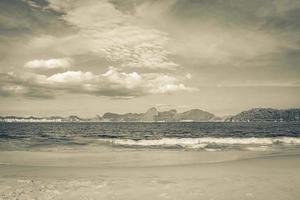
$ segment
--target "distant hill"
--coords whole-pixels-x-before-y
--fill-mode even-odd
[[[179,117],[179,116],[176,110],[170,110],[168,111],[158,112],[158,113],[155,117],[155,121],[166,122],[174,122],[178,121]]]
[[[175,110],[164,111],[160,112],[155,108],[150,108],[149,110],[144,113],[129,113],[123,114],[109,113],[105,113],[103,116],[104,121],[115,121],[113,122],[120,121],[128,122],[131,121],[154,122],[168,122],[187,121],[211,121],[215,119],[217,120],[218,119],[215,115],[208,112],[197,109],[195,109],[181,113],[179,113]]]
[[[268,108],[255,108],[247,111],[244,111],[234,116],[229,117],[225,120],[227,121],[234,122],[241,122],[260,121],[278,121],[276,122],[283,121],[300,121],[300,109],[289,109],[283,110]]]
[[[104,114],[102,117],[104,121],[117,122],[131,122],[148,121],[155,121],[155,116],[156,116],[158,112],[157,112],[156,108],[151,108],[145,113],[129,113],[123,114],[111,113],[109,112]]]
[[[32,116],[28,117],[20,117],[12,116],[0,117],[0,122],[220,122],[224,121],[229,122],[241,122],[264,121],[270,121],[275,122],[288,121],[286,122],[300,121],[300,109],[289,109],[283,110],[268,108],[256,108],[246,111],[244,111],[234,116],[222,117],[215,116],[214,114],[198,109],[194,109],[180,113],[179,114],[176,110],[158,111],[155,107],[149,109],[144,113],[128,113],[122,114],[107,112],[102,117],[98,115],[93,118],[81,118],[74,115],[67,117],[54,116],[50,117],[36,117]]]
[[[216,118],[217,117],[213,114],[199,109],[195,109],[191,110],[184,112],[178,115],[180,120],[184,120],[201,121],[210,121]]]
[[[142,114],[141,120],[144,121],[155,121],[155,119],[158,114],[158,112],[156,108],[153,107],[149,109],[149,110]]]

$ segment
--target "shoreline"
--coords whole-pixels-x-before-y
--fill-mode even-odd
[[[0,165],[0,199],[40,199],[44,200],[53,199],[149,199],[214,199],[218,200],[233,199],[254,199],[295,200],[300,198],[300,194],[298,190],[300,186],[300,177],[299,173],[300,163],[300,152],[296,150],[291,152],[282,152],[278,154],[262,152],[209,152],[162,150],[131,150],[119,151],[111,147],[98,152],[66,152],[8,151],[0,152],[0,163],[10,163]]]

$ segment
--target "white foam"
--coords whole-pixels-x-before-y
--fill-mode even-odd
[[[267,146],[257,146],[255,147],[247,147],[246,150],[255,151],[266,151],[270,148]]]
[[[262,145],[285,144],[300,144],[300,138],[290,137],[263,138],[253,138],[255,137],[247,138],[221,138],[206,137],[202,138],[165,138],[154,140],[142,140],[120,139],[99,139],[100,141],[110,143],[115,145],[132,146],[140,146],[144,147],[149,146],[164,146],[166,147],[179,146],[187,148],[205,148],[208,144],[225,145]]]

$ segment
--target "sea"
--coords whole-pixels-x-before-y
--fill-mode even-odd
[[[33,150],[41,148],[66,147],[79,149],[89,146],[97,147],[104,146],[115,148],[150,149],[158,149],[163,148],[196,151],[229,151],[233,150],[246,151],[260,151],[290,149],[300,149],[300,122],[168,122],[158,123],[128,122],[102,122],[94,123],[90,122],[86,123],[0,123],[0,150]]]

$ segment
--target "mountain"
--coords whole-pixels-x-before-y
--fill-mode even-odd
[[[70,116],[69,117],[65,119],[65,121],[72,122],[76,122],[85,121],[77,116],[73,115],[72,115]]]
[[[178,114],[176,110],[171,110],[167,111],[159,112],[158,113],[155,117],[155,121],[164,122],[173,122],[178,121]]]
[[[142,114],[132,113],[121,114],[113,113],[105,113],[102,118],[105,120],[103,121],[120,122],[128,122],[141,121]]]
[[[132,121],[141,122],[154,122],[152,121],[161,122],[167,122],[188,121],[214,121],[214,119],[217,119],[216,116],[208,112],[197,109],[191,110],[183,113],[179,113],[175,110],[164,111],[160,112],[155,108],[151,108],[144,113],[129,113],[123,114],[109,113],[105,113],[103,116],[104,121],[118,122],[134,122]]]
[[[153,107],[151,108],[144,113],[141,119],[143,121],[155,121],[155,119],[158,114],[158,112],[156,108]]]
[[[209,121],[214,119],[217,117],[213,114],[199,109],[194,109],[187,111],[180,114],[179,115],[179,120],[184,121],[190,120],[195,121]]]
[[[98,115],[93,118],[84,119],[74,115],[67,117],[54,116],[50,117],[36,117],[32,116],[28,117],[20,117],[12,116],[0,117],[0,122],[183,122],[187,121],[202,122],[213,122],[217,121],[238,122],[265,121],[281,122],[282,121],[295,121],[300,122],[300,109],[289,109],[283,110],[268,108],[256,108],[246,111],[244,111],[234,116],[222,117],[215,116],[214,114],[198,109],[193,109],[179,114],[176,110],[160,111],[153,107],[149,109],[144,113],[128,113],[122,114],[107,112],[102,117]]]
[[[150,108],[147,112],[143,113],[129,113],[123,114],[111,113],[109,112],[104,114],[102,118],[105,120],[103,121],[120,122],[131,122],[148,121],[155,121],[155,117],[157,116],[158,112],[156,109],[157,108]]]
[[[300,121],[300,109],[289,109],[283,110],[268,108],[255,108],[247,111],[244,111],[234,116],[227,118],[226,121],[235,122],[241,122],[260,121]]]
[[[90,121],[95,122],[99,122],[103,121],[103,118],[101,116],[97,115],[93,118],[87,119]]]
[[[102,117],[105,121],[121,121],[122,117],[122,115],[120,114],[113,113],[107,112],[109,113],[105,113]]]

